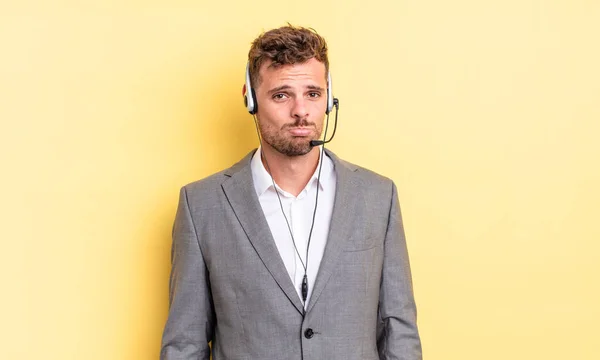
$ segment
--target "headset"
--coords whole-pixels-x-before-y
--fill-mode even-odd
[[[244,103],[249,113],[253,115],[257,113],[258,109],[258,105],[255,91],[251,84],[250,73],[250,64],[248,61],[246,68],[246,81],[244,89]],[[331,75],[328,70],[327,79],[327,106],[326,113],[327,115],[331,112],[337,99],[334,99],[332,91],[332,84]]]
[[[331,76],[328,70],[327,77],[327,106],[326,111],[327,119],[324,136],[324,140],[310,140],[311,147],[322,146],[320,150],[321,158],[324,154],[325,144],[330,142],[335,135],[337,127],[337,120],[339,108],[339,100],[333,97]],[[319,187],[317,186],[315,202],[315,206],[313,210],[311,226],[308,238],[305,261],[304,262],[297,249],[293,233],[283,207],[283,205],[278,191],[276,191],[281,210],[289,231],[293,246],[304,269],[304,276],[301,286],[302,300],[305,305],[309,286],[307,278],[308,260],[308,254],[317,211],[319,194]],[[244,103],[249,113],[253,116],[256,129],[259,140],[262,146],[262,141],[256,116],[258,109],[258,105],[255,91],[251,84],[250,73],[250,63],[248,62],[246,68],[246,81],[243,91],[244,99]],[[335,106],[336,111],[335,116],[335,124],[331,138],[327,140],[327,132],[329,121],[329,114]],[[320,161],[318,172],[317,182],[320,182],[321,172],[322,166],[324,161]],[[264,158],[269,175],[271,173],[267,159]],[[271,176],[273,187],[276,188],[274,178]]]

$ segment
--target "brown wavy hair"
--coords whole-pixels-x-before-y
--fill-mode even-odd
[[[320,62],[324,63],[327,73],[329,69],[329,65],[327,53],[327,45],[325,39],[321,36],[312,28],[297,27],[288,23],[288,25],[268,31],[262,34],[253,41],[248,55],[248,59],[250,66],[250,75],[252,86],[257,87],[260,83],[259,71],[262,64],[269,60],[273,61],[270,66],[277,67],[283,65],[302,63],[314,58]]]

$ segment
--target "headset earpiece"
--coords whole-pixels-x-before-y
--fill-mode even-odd
[[[251,90],[251,97],[253,101],[254,105],[252,111],[249,112],[253,115],[257,113],[258,109],[257,99],[255,91],[252,87]]]
[[[256,96],[255,92],[251,85],[249,66],[250,65],[248,61],[246,71],[246,81],[244,99],[244,103],[249,113],[253,115],[256,114],[258,105],[257,106]]]

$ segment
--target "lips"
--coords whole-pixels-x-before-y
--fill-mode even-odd
[[[312,130],[311,128],[301,127],[293,127],[295,128],[290,128],[289,131],[293,136],[308,136],[312,134]]]

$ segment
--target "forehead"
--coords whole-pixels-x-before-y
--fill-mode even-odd
[[[326,83],[326,73],[325,64],[313,58],[312,58],[305,62],[293,64],[279,65],[274,65],[272,61],[269,60],[262,64],[259,71],[260,83],[265,83],[269,84],[278,83],[286,81],[299,81],[297,80],[312,81],[321,84]]]

